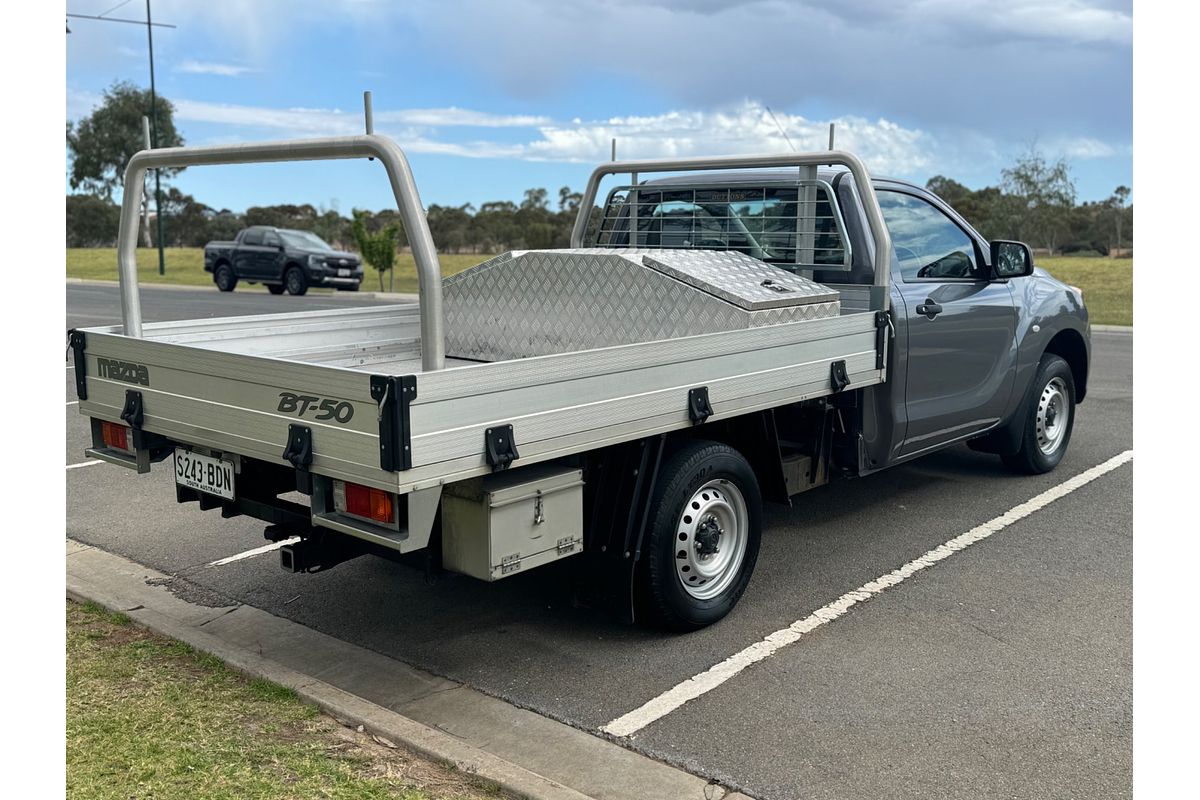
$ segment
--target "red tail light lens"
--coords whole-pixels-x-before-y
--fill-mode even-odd
[[[340,511],[386,524],[391,524],[394,520],[395,506],[392,493],[354,483],[335,481],[335,508]]]
[[[105,445],[110,448],[128,451],[129,449],[128,435],[129,429],[124,426],[105,421],[101,425],[102,438]]]

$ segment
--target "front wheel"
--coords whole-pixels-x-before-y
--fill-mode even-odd
[[[285,274],[285,285],[289,294],[296,296],[304,295],[307,291],[308,285],[307,281],[301,269],[297,267],[290,267]]]
[[[222,264],[218,266],[214,275],[214,281],[218,289],[223,292],[232,292],[236,287],[238,280],[231,267],[227,264]]]
[[[1072,371],[1066,361],[1057,355],[1047,354],[1041,359],[1024,411],[1025,419],[1020,448],[1016,453],[1001,456],[1004,462],[1013,471],[1028,474],[1041,474],[1053,470],[1064,458],[1072,433],[1075,413],[1075,390]]]
[[[697,440],[673,455],[663,467],[651,505],[644,551],[646,557],[637,574],[640,613],[655,625],[681,631],[697,630],[723,618],[734,607],[746,589],[756,562],[761,538],[761,496],[753,470],[744,457],[728,445]]]

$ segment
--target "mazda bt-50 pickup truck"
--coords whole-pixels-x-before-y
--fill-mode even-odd
[[[88,455],[146,473],[160,461],[173,473],[175,499],[223,517],[257,517],[287,572],[311,572],[369,553],[496,582],[567,559],[582,569],[576,587],[654,626],[691,630],[720,620],[744,594],[760,553],[764,502],[790,505],[804,519],[804,493],[965,443],[1026,474],[1052,471],[1066,455],[1078,407],[1088,387],[1089,317],[1079,291],[1035,267],[1029,248],[1018,242],[987,240],[942,200],[913,184],[871,177],[861,159],[845,151],[604,163],[589,178],[569,248],[511,251],[444,280],[410,167],[398,144],[380,135],[155,150],[136,153],[127,167],[119,249],[123,325],[71,331],[80,412],[92,421]],[[180,322],[142,323],[134,255],[144,171],[166,166],[372,157],[386,169],[418,271],[419,303]],[[258,280],[284,281],[297,274],[298,290],[343,268],[328,251],[290,244],[291,232],[252,229],[234,247],[212,248],[218,282],[250,277],[216,251],[257,247],[265,259]]]

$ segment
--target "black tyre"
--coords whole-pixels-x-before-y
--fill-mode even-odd
[[[709,441],[696,441],[677,452],[663,465],[651,504],[642,562],[636,575],[639,615],[653,625],[681,631],[697,630],[721,619],[734,607],[746,589],[756,563],[761,537],[762,504],[759,487],[751,466],[739,452],[726,445]]]
[[[306,294],[308,287],[308,282],[302,270],[298,267],[289,267],[285,273],[284,278],[285,285],[289,294],[296,296],[300,296]]]
[[[281,284],[267,284],[268,291],[273,295],[280,295],[284,293],[285,287]]]
[[[230,265],[226,264],[221,264],[215,268],[214,281],[218,289],[223,292],[232,292],[236,287],[238,280],[236,275]]]
[[[1011,470],[1026,474],[1041,474],[1053,470],[1062,460],[1067,450],[1072,433],[1075,414],[1075,389],[1072,372],[1067,362],[1057,355],[1045,354],[1042,358],[1027,397],[1025,409],[1019,413],[1025,414],[1020,449],[1011,455],[1001,455],[1004,462]]]

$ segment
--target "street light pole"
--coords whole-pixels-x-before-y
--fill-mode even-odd
[[[157,119],[156,96],[154,73],[152,27],[150,0],[146,0],[148,45],[149,53],[151,104],[151,119],[152,147],[157,148]],[[165,261],[163,239],[161,188],[160,183],[160,171],[155,168],[155,191],[156,219],[159,271],[160,276],[165,274]]]

